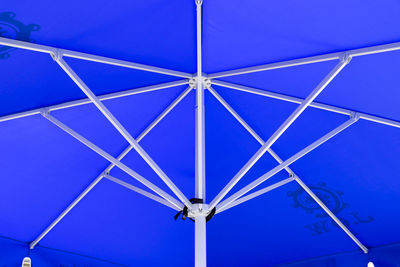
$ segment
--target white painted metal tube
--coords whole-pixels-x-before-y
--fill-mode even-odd
[[[150,189],[165,199],[178,208],[183,209],[183,204],[178,201],[167,193],[143,177],[115,158],[76,132],[61,122],[51,115],[44,111],[42,114],[44,117],[64,131],[69,134],[92,150],[119,168]]]
[[[304,184],[304,183],[300,178],[296,177],[295,178],[296,181],[318,204],[335,222],[358,246],[362,249],[364,253],[368,253],[368,250],[351,232],[335,215],[334,213],[330,211],[326,205],[316,196],[308,186]]]
[[[343,227],[342,228],[343,224],[323,203],[300,179],[288,166],[284,169],[292,176],[287,179],[243,197],[240,198],[232,202],[226,206],[221,210],[217,210],[216,213],[219,213],[251,199],[274,189],[289,182],[294,180],[301,181],[301,185],[304,189],[307,188],[306,192],[310,194],[313,199],[319,199],[315,201],[321,206],[321,207],[352,239],[365,252],[365,247],[361,243],[347,228]],[[264,142],[260,136],[247,124],[227,102],[212,88],[210,86],[209,90],[226,109],[230,112],[249,133],[263,146]],[[268,152],[273,156],[276,161],[280,164],[284,161],[270,148]]]
[[[345,53],[350,56],[353,57],[368,55],[399,50],[400,50],[400,42],[399,42],[369,47],[326,54],[285,61],[278,62],[261,65],[257,66],[242,68],[234,70],[226,71],[215,73],[208,75],[208,78],[212,79],[217,78],[232,76],[251,73],[270,70],[290,67],[321,62],[334,60],[339,59],[342,54]]]
[[[331,131],[311,144],[277,166],[257,179],[234,194],[222,202],[217,206],[217,209],[223,209],[227,205],[234,201],[248,192],[268,179],[277,173],[304,156],[333,137],[347,128],[358,120],[358,114],[353,117]]]
[[[205,166],[205,115],[204,92],[204,84],[202,74],[202,0],[196,0],[196,18],[197,50],[197,69],[196,92],[195,124],[195,184],[195,194],[196,198],[201,198],[205,203],[206,190],[205,192],[206,187]]]
[[[258,89],[250,87],[217,80],[211,80],[212,84],[223,87],[245,92],[267,97],[271,98],[285,101],[293,103],[301,104],[305,99],[290,96],[286,95]],[[356,112],[359,114],[360,118],[366,120],[398,128],[400,128],[400,122],[393,120],[360,112]],[[315,108],[328,111],[334,112],[339,114],[350,115],[356,111],[343,108],[316,102],[312,102],[309,106]]]
[[[117,92],[113,93],[105,94],[98,96],[99,101],[103,101],[123,97],[160,90],[169,88],[188,84],[190,80],[187,79],[171,82],[154,85],[132,89]],[[92,103],[91,99],[85,98],[87,99],[83,99],[71,101],[60,104],[53,105],[46,108],[50,111],[60,110],[62,109],[69,108]],[[32,110],[21,112],[0,117],[0,122],[21,118],[34,115],[38,115],[43,108],[38,108]]]
[[[48,46],[21,41],[0,37],[0,45],[23,49],[33,51],[52,54],[56,51],[62,55],[68,57],[74,58],[106,64],[150,72],[163,74],[178,77],[186,78],[190,78],[193,76],[191,74],[173,70],[146,65],[137,63],[105,57],[84,53]]]
[[[240,198],[232,202],[224,207],[220,209],[217,209],[216,214],[220,213],[224,211],[234,207],[240,204],[248,201],[254,198],[264,194],[282,186],[296,179],[294,177],[290,177],[288,178],[283,180],[279,182],[273,184],[257,191],[253,193]]]
[[[194,218],[195,222],[195,267],[205,267],[207,266],[207,262],[206,257],[207,259],[206,250],[206,220],[205,216],[198,216]]]
[[[36,245],[43,237],[47,235],[49,231],[55,227],[63,218],[67,214],[86,196],[103,177],[104,173],[109,173],[115,166],[112,162],[104,171],[100,173],[94,181],[73,201],[53,222],[30,244],[30,249],[33,249]],[[146,128],[138,137],[136,140],[139,142],[168,114],[192,89],[192,87],[189,87],[179,95],[151,124],[149,124]],[[120,162],[133,148],[130,144],[116,159]],[[175,209],[177,208],[172,205]]]
[[[179,209],[166,200],[148,192],[144,190],[130,184],[112,176],[108,174],[105,174],[104,177],[105,178],[124,187],[133,191],[149,198],[164,205],[173,209],[177,211],[179,211],[182,209]]]
[[[275,132],[250,159],[231,180],[213,200],[210,204],[210,209],[216,206],[223,198],[233,187],[250,169],[268,150],[274,143],[286,130],[301,114],[310,104],[326,87],[333,79],[349,62],[350,58],[346,58],[340,61],[329,73],[299,106],[295,110]]]
[[[103,114],[109,121],[120,133],[132,146],[135,150],[146,162],[156,173],[171,190],[187,207],[192,208],[192,205],[186,197],[180,190],[155,162],[130,134],[115,117],[105,106],[80,78],[72,69],[62,58],[55,55],[55,60],[60,66],[78,86],[87,96],[92,102]]]
[[[35,240],[30,243],[30,249],[33,249],[38,243],[39,242],[66,216],[86,195],[102,180],[104,172],[108,172],[115,166],[114,164],[110,164],[104,171],[103,173],[99,174],[89,185],[64,211],[42,232]],[[126,154],[128,154],[131,149],[131,147],[127,147],[117,158],[118,161],[122,160],[123,156],[124,158]]]

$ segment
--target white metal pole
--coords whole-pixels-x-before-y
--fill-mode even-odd
[[[54,54],[53,58],[87,96],[92,102],[103,114],[110,122],[120,133],[132,146],[135,150],[145,161],[156,173],[171,190],[187,207],[192,208],[192,205],[186,197],[180,190],[172,181],[155,162],[130,134],[114,116],[97,97],[87,86],[66,62],[62,59],[61,55]]]
[[[149,86],[132,89],[117,92],[98,96],[99,101],[103,101],[143,93],[164,89],[184,85],[188,84],[190,80],[186,79],[172,82],[165,83]],[[53,105],[46,108],[50,111],[60,110],[62,109],[69,108],[92,103],[91,99],[81,99],[79,100],[69,101],[61,104]],[[0,117],[0,122],[16,119],[39,114],[43,108],[36,108],[38,109],[27,110],[29,111],[20,112]]]
[[[400,42],[395,42],[397,43],[393,43],[369,47],[326,54],[303,58],[272,63],[251,67],[242,68],[238,69],[214,73],[207,76],[211,79],[232,76],[251,73],[270,70],[289,67],[315,63],[334,60],[340,58],[343,53],[345,53],[352,57],[362,56],[393,51],[400,50]]]
[[[197,50],[197,66],[196,101],[196,112],[195,138],[196,148],[195,189],[196,198],[203,199],[204,203],[206,198],[205,189],[206,180],[205,171],[205,123],[204,119],[205,114],[204,107],[204,81],[202,71],[202,0],[196,0],[196,16]],[[206,220],[204,212],[200,212],[195,218],[195,267],[206,267],[207,263],[206,258]],[[198,204],[195,206],[202,210],[204,205]]]
[[[302,181],[288,166],[284,169],[292,176],[287,179],[274,184],[265,188],[259,190],[253,193],[240,198],[232,202],[220,210],[217,210],[216,213],[219,213],[249,200],[279,187],[291,181],[296,180],[305,190],[321,207],[338,225],[341,229],[347,233],[352,239],[364,252],[367,251],[366,248],[344,225],[323,203]],[[262,139],[237,113],[211,86],[209,90],[217,99],[238,121],[262,146],[265,142]],[[276,161],[280,164],[284,161],[270,148],[268,152],[273,156]]]
[[[183,207],[182,203],[181,203],[160,188],[155,185],[143,177],[115,158],[76,132],[58,120],[54,117],[47,113],[45,110],[42,114],[44,117],[64,131],[69,134],[82,143],[101,156],[119,168],[150,189],[162,197],[167,200],[178,208],[182,209]]]
[[[193,76],[191,74],[173,70],[146,65],[127,61],[110,58],[79,52],[48,46],[37,44],[0,37],[0,45],[10,46],[11,47],[34,51],[39,52],[52,54],[57,51],[64,56],[74,58],[95,62],[112,65],[128,68],[151,72],[173,76],[178,77],[186,78],[190,78]]]
[[[200,216],[195,217],[195,267],[204,267],[207,265],[206,256],[206,220],[205,216],[202,215]]]
[[[354,123],[359,119],[356,113],[354,116],[322,137],[315,141],[311,144],[277,166],[260,177],[231,196],[222,202],[217,206],[217,209],[223,209],[227,205],[234,201],[251,190],[265,181],[277,173],[304,156],[333,137],[344,130],[348,127]]]
[[[33,249],[40,240],[45,236],[65,217],[65,215],[69,213],[100,181],[104,177],[104,173],[109,173],[115,166],[112,162],[104,171],[99,174],[96,178],[76,199],[50,224],[34,241],[30,243],[30,249]],[[189,87],[179,95],[153,122],[149,124],[146,128],[137,138],[137,142],[139,142],[160,122],[183,98],[191,91],[193,87]],[[120,162],[133,148],[130,144],[116,159]]]
[[[202,24],[202,0],[196,1],[197,7],[197,51],[197,72],[196,95],[196,111],[195,109],[196,117],[196,123],[195,127],[196,131],[195,135],[196,141],[196,181],[195,190],[196,198],[200,198],[205,201],[205,137],[205,123],[204,119],[205,114],[204,97],[204,86],[202,74]]]
[[[293,103],[301,104],[305,99],[290,96],[283,94],[276,93],[265,90],[262,90],[246,86],[231,83],[217,80],[211,80],[212,84],[223,87],[240,91],[267,97],[271,98],[285,101]],[[357,112],[361,119],[386,125],[398,128],[400,128],[400,122],[393,120],[360,112]],[[316,102],[312,102],[309,106],[315,108],[328,111],[334,112],[339,114],[350,115],[356,111],[330,105],[320,103]]]
[[[251,158],[221,191],[212,201],[210,204],[210,209],[216,206],[233,187],[250,169],[268,150],[274,143],[286,130],[301,114],[310,104],[326,87],[333,79],[349,62],[351,58],[344,57],[329,73],[309,95],[295,110],[275,132],[264,144]]]

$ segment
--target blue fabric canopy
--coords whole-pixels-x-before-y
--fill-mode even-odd
[[[12,115],[87,98],[49,54],[0,45],[0,148],[1,152],[0,203],[0,266],[20,266],[24,257],[30,256],[33,266],[190,266],[195,262],[194,225],[190,220],[174,220],[175,211],[104,178],[31,250],[30,245],[85,188],[109,166],[109,162],[38,114],[5,120]],[[353,241],[296,182],[291,182],[249,201],[217,214],[207,224],[207,266],[365,266],[371,261],[377,266],[398,266],[400,262],[400,160],[400,74],[400,50],[355,57],[314,101],[391,121],[394,126],[362,119],[289,166],[295,173],[369,250],[366,254]],[[396,1],[273,1],[203,0],[202,59],[204,75],[265,64],[400,42],[400,3]],[[196,4],[194,0],[102,1],[17,1],[3,0],[0,5],[0,37],[149,65],[192,74],[196,73]],[[210,203],[260,147],[260,143],[217,100],[209,90],[205,90],[206,203]],[[139,143],[188,199],[195,196],[195,124],[196,93],[192,89]],[[217,78],[215,80],[302,99],[306,98],[336,65],[337,60]],[[166,83],[179,82],[184,78],[68,57],[65,61],[97,96]],[[299,104],[219,85],[211,86],[263,140],[268,140]],[[189,86],[181,84],[167,88],[105,100],[104,104],[135,139]],[[51,115],[114,157],[118,156],[130,145],[92,103],[51,111]],[[348,120],[350,116],[312,107],[306,109],[271,147],[284,161]],[[175,195],[137,152],[132,150],[122,159],[123,163],[169,194]],[[227,198],[278,165],[277,161],[267,152],[234,187]],[[147,188],[116,167],[109,174],[143,190]],[[288,178],[288,172],[282,170],[251,192]]]

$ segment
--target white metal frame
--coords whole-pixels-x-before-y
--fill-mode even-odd
[[[333,79],[349,62],[351,58],[345,56],[331,71],[318,85],[309,95],[295,110],[275,132],[262,146],[251,158],[239,171],[231,180],[211,202],[210,204],[210,208],[215,207],[233,187],[250,169],[269,149],[274,143],[286,130],[301,114],[311,103],[326,87]]]
[[[47,233],[53,229],[55,225],[79,203],[94,187],[96,185],[101,181],[105,174],[109,173],[115,166],[112,162],[103,172],[99,174],[96,178],[65,210],[44,230],[34,241],[30,243],[30,249],[33,249],[36,245]],[[182,99],[191,91],[193,87],[189,86],[186,90],[181,93],[152,123],[136,138],[137,142],[140,142],[160,121],[178,104],[179,104]],[[120,162],[133,148],[130,144],[116,159]]]
[[[314,56],[220,72],[207,75],[202,72],[202,0],[196,0],[197,71],[193,74],[116,59],[4,38],[0,37],[0,45],[29,50],[49,54],[89,98],[21,112],[0,117],[0,122],[41,114],[45,118],[110,162],[109,166],[93,180],[71,204],[30,244],[31,250],[104,178],[127,188],[175,210],[182,210],[185,205],[189,210],[189,216],[195,220],[195,267],[206,267],[206,217],[214,207],[217,214],[293,181],[297,182],[359,247],[367,254],[368,250],[291,169],[289,165],[324,143],[360,119],[366,120],[393,127],[400,128],[400,122],[394,120],[313,101],[349,62],[351,58],[355,57],[400,50],[400,42]],[[195,128],[195,146],[196,150],[195,165],[195,196],[205,202],[201,204],[192,204],[172,181],[143,149],[139,143],[192,89],[196,89]],[[209,205],[205,203],[206,177],[205,154],[205,110],[204,95],[205,90],[209,91],[260,144],[260,148],[212,201]],[[307,98],[303,99],[218,80],[216,79],[225,77],[328,61],[341,60],[310,94]],[[177,81],[127,90],[115,93],[96,96],[64,60],[63,57],[68,57],[183,78]],[[214,85],[299,104],[295,110],[266,142],[246,122],[210,85]],[[189,85],[135,140],[101,101],[174,87],[181,85]],[[115,158],[52,116],[51,111],[74,107],[90,103],[94,104],[130,144],[120,155]],[[350,119],[300,151],[284,161],[271,149],[272,145],[301,114],[307,106],[350,116]],[[174,193],[179,201],[125,165],[121,161],[134,148],[140,155]],[[224,200],[227,194],[235,185],[267,151],[278,162],[277,166]],[[116,166],[157,194],[155,195],[112,176],[108,173]],[[246,194],[283,169],[289,173],[288,178],[250,194]]]
[[[195,139],[195,148],[196,152],[195,163],[195,193],[196,197],[205,201],[206,192],[205,191],[206,180],[205,173],[205,118],[204,95],[204,82],[202,70],[202,6],[203,0],[196,0],[196,19],[197,53],[197,65],[196,102]],[[195,267],[206,267],[206,218],[207,212],[202,212],[205,207],[201,204],[197,204],[198,211],[198,215],[194,217],[195,223]]]
[[[217,214],[225,210],[233,207],[270,191],[288,183],[292,181],[296,181],[317,203],[338,225],[366,254],[368,250],[334,214],[327,207],[312,191],[288,166],[283,168],[288,172],[290,177],[286,179],[281,181],[262,189],[231,202],[224,207],[220,207],[217,211]],[[210,91],[219,102],[228,110],[249,133],[262,145],[265,144],[263,140],[236,112],[213,88],[209,87]],[[283,163],[282,159],[270,148],[268,151],[271,156],[280,164]],[[359,118],[358,114],[352,113],[358,118]]]

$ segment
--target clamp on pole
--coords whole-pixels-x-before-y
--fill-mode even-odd
[[[197,6],[201,6],[203,2],[203,0],[196,0],[196,4]]]
[[[184,221],[187,217],[188,218],[193,221],[194,221],[196,217],[202,216],[206,218],[206,222],[208,222],[215,215],[216,211],[216,207],[210,210],[208,204],[204,204],[202,199],[197,198],[193,198],[189,200],[193,205],[193,209],[189,209],[189,208],[185,206],[182,211],[180,211],[173,217],[176,221],[182,213],[182,218]]]

